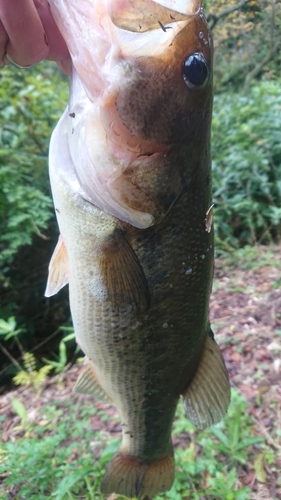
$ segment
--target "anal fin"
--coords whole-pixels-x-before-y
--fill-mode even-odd
[[[212,425],[217,423],[222,419],[226,412],[230,402],[230,387],[228,375],[221,352],[210,329],[210,333],[207,337],[200,362],[197,370],[191,382],[183,393],[184,405],[188,418],[194,425],[200,429],[204,429]]]
[[[99,400],[109,403],[113,403],[112,402],[104,390],[100,385],[96,378],[95,372],[93,367],[89,359],[90,358],[86,358],[86,365],[84,369],[79,376],[73,389],[74,392],[81,394],[87,394],[92,396]]]
[[[66,248],[61,235],[60,234],[59,239],[51,259],[49,266],[49,272],[45,295],[47,298],[55,294],[69,282],[68,273],[68,260]]]

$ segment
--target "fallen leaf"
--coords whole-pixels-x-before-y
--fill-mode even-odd
[[[267,347],[267,349],[271,351],[272,350],[281,350],[281,344],[278,343],[274,341],[275,342],[270,343]]]

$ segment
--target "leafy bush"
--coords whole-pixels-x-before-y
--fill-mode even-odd
[[[17,70],[13,67],[2,67],[0,75],[0,317],[6,320],[11,316],[16,316],[18,326],[26,331],[20,338],[27,350],[45,338],[67,320],[66,314],[65,299],[63,305],[60,298],[56,302],[44,301],[44,291],[48,265],[57,237],[57,229],[53,210],[48,173],[48,150],[51,133],[63,110],[68,97],[68,81],[54,64],[45,62],[28,70]],[[19,354],[12,338],[6,346],[16,358]],[[0,350],[0,364],[6,366],[7,359]]]
[[[234,247],[258,242],[267,243],[271,240],[280,240],[281,231],[281,103],[280,82],[264,82],[254,85],[248,97],[237,94],[222,94],[215,97],[212,136],[213,172],[213,192],[215,207],[215,216],[217,243],[220,248]]]
[[[0,135],[0,276],[8,275],[10,266],[16,253],[21,246],[31,244],[34,233],[42,237],[41,231],[46,229],[53,213],[48,177],[47,161],[49,140],[51,132],[61,113],[67,98],[67,85],[61,78],[58,72],[45,64],[44,73],[40,73],[37,68],[26,71],[18,71],[11,67],[1,68],[0,83],[0,118],[1,124]]]

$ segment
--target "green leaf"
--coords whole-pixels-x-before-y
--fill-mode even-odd
[[[69,342],[67,341],[71,340],[75,339],[75,334],[74,332],[70,334],[63,338],[63,342]]]
[[[121,442],[121,440],[119,439],[112,439],[109,445],[106,446],[102,452],[100,458],[101,464],[103,464],[107,463],[115,452],[119,449]]]
[[[229,438],[217,427],[213,427],[211,430],[212,432],[226,448],[228,450],[230,446]]]
[[[267,476],[266,473],[264,466],[264,455],[265,454],[261,453],[255,458],[254,464],[254,468],[257,480],[262,483],[266,483]]]
[[[83,468],[73,471],[69,474],[64,477],[59,483],[56,489],[52,494],[51,496],[56,498],[56,500],[63,500],[64,496],[70,491],[70,489],[86,475],[93,471],[93,467],[83,467]]]
[[[254,436],[256,437],[243,438],[236,448],[237,451],[249,446],[259,443],[264,442],[265,438],[264,438],[260,436]]]
[[[19,416],[21,420],[23,425],[27,422],[27,412],[23,404],[16,398],[12,398],[12,405],[13,409],[18,416]]]

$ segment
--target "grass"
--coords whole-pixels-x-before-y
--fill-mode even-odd
[[[110,432],[112,420],[117,420],[115,415],[108,416],[108,411],[97,409],[94,402],[81,400],[71,396],[67,399],[53,400],[49,405],[41,406],[35,419],[30,418],[30,405],[25,407],[16,397],[12,401],[12,412],[17,415],[17,427],[11,431],[9,440],[1,435],[1,428],[5,429],[5,417],[0,416],[0,500],[53,500],[103,500],[104,496],[100,492],[100,485],[107,463],[120,444],[120,439]],[[278,406],[280,401],[277,397],[277,383],[271,387],[271,397],[264,399],[264,391],[269,391],[267,377],[269,360],[258,359],[257,365],[253,357],[247,367],[252,370],[250,380],[254,387],[257,380],[262,382],[255,400],[251,400],[251,408],[239,392],[232,390],[232,401],[227,415],[221,423],[203,432],[197,431],[186,419],[182,404],[179,404],[173,432],[176,464],[175,480],[171,490],[153,500],[248,500],[256,497],[250,488],[251,480],[243,482],[243,477],[254,475],[259,485],[265,484],[266,470],[273,469],[266,474],[268,482],[276,473],[276,488],[281,488],[281,478],[277,476],[280,469],[281,432]],[[266,249],[259,247],[241,249],[234,255],[225,256],[218,260],[216,268],[218,276],[215,281],[215,289],[230,292],[238,291],[242,280],[249,289],[249,295],[254,293],[259,297],[265,297],[279,286],[280,276],[273,268],[281,269],[281,263],[277,249],[273,246]],[[221,344],[231,344],[234,353],[240,352],[245,342],[252,349],[259,343],[265,343],[264,336],[269,341],[281,339],[281,329],[259,324],[259,331],[252,333],[239,324],[240,335],[221,334]],[[263,418],[276,419],[270,428],[270,437],[264,425],[261,431],[256,417],[267,404],[267,411],[262,413],[259,419],[263,425]],[[217,329],[228,330],[229,319],[219,315],[217,323],[212,324]],[[64,356],[60,356],[53,367],[65,366]],[[253,292],[250,288],[257,285],[269,285],[260,291]],[[63,381],[58,376],[56,395],[63,387]],[[248,278],[254,268],[258,277],[256,281]],[[238,304],[237,311],[243,316],[242,306]],[[274,271],[271,278],[268,273],[268,268]],[[36,395],[31,401],[36,408]],[[256,340],[254,344],[250,342],[254,334]],[[250,314],[247,303],[246,316]],[[125,500],[119,496],[113,500]],[[227,301],[223,308],[230,307]],[[280,357],[279,349],[275,356]],[[44,398],[43,391],[40,406]],[[277,491],[277,499],[281,498]]]
[[[261,267],[265,266],[274,267],[281,270],[281,263],[279,259],[276,259],[275,255],[279,248],[279,247],[273,244],[269,246],[256,245],[252,246],[248,245],[238,249],[233,249],[233,251],[227,252],[223,252],[221,260],[217,260],[217,264],[221,267],[228,265],[230,267],[241,269],[248,269],[255,270]]]
[[[98,411],[89,401],[78,405],[71,399],[41,408],[39,420],[35,423],[28,421],[23,408],[12,405],[19,412],[21,431],[20,437],[14,441],[0,442],[0,499],[5,500],[10,499],[9,490],[13,491],[13,500],[37,500],[50,499],[63,500],[76,499],[83,500],[104,499],[99,490],[101,479],[108,461],[119,446],[120,439],[109,437],[107,430],[97,431],[91,430],[90,420],[97,416],[106,422],[109,418],[105,412]],[[228,415],[220,424],[203,432],[197,431],[186,419],[182,405],[179,404],[173,435],[177,444],[175,453],[176,465],[175,481],[171,490],[165,494],[156,497],[155,500],[171,499],[176,500],[190,499],[195,500],[207,499],[218,500],[246,500],[250,498],[248,488],[240,485],[237,474],[240,467],[254,457],[253,446],[265,446],[263,438],[255,436],[253,422],[247,412],[247,404],[244,398],[233,390],[231,406]]]

